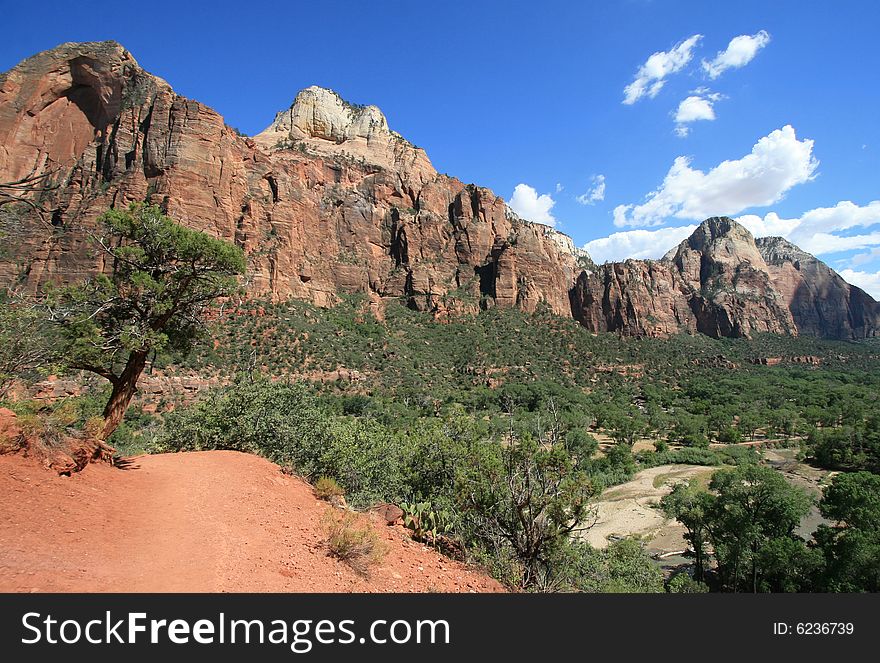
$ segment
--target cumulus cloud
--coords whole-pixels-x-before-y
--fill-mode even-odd
[[[576,201],[584,205],[592,205],[596,202],[604,200],[606,187],[605,176],[601,174],[592,177],[590,187],[585,193],[576,197]]]
[[[770,41],[770,36],[766,31],[762,30],[753,35],[741,35],[733,38],[729,43],[726,49],[718,52],[715,58],[709,61],[702,60],[702,68],[711,79],[716,79],[729,69],[744,67],[757,55],[758,51],[767,45]]]
[[[627,105],[633,104],[643,97],[654,98],[663,87],[668,76],[683,69],[693,58],[693,50],[702,38],[701,34],[696,34],[677,44],[668,51],[659,51],[652,54],[638,70],[632,83],[625,87],[623,103]]]
[[[771,212],[762,217],[755,215],[746,215],[738,217],[736,220],[746,227],[751,233],[757,237],[777,236],[788,237],[793,230],[799,225],[801,219],[786,219],[780,218],[775,212]]]
[[[512,196],[508,204],[513,211],[521,217],[527,220],[555,227],[557,221],[550,212],[556,201],[548,194],[539,195],[536,189],[524,183],[519,183],[515,188]]]
[[[556,183],[555,188],[556,193],[559,193],[563,191],[564,189],[564,187],[560,182]]]
[[[681,137],[686,137],[690,130],[688,124],[698,121],[714,121],[716,118],[714,110],[714,104],[721,99],[721,95],[710,91],[704,88],[699,88],[686,98],[681,101],[674,115],[676,134]]]
[[[851,201],[840,201],[833,207],[825,207],[813,209],[794,219],[783,219],[773,212],[766,214],[763,218],[755,215],[746,215],[736,219],[757,236],[782,236],[809,253],[820,255],[880,246],[880,229],[868,232],[850,232],[856,228],[868,229],[880,223],[880,199],[861,207]],[[873,251],[853,257],[851,264],[856,266],[870,262]],[[838,234],[845,231],[846,235]]]
[[[621,261],[627,258],[648,259],[659,259],[668,251],[690,235],[697,228],[696,224],[688,226],[664,228],[656,230],[647,230],[641,229],[614,233],[609,236],[588,242],[584,247],[596,263],[601,263],[609,261]]]
[[[857,286],[869,294],[876,300],[880,301],[880,272],[872,272],[858,271],[851,269],[844,269],[839,273],[847,282]]]
[[[798,140],[794,130],[789,124],[762,138],[753,147],[751,153],[737,160],[724,161],[707,172],[692,168],[690,158],[682,156],[675,159],[661,186],[647,195],[645,202],[641,204],[618,205],[613,212],[615,227],[638,227],[662,225],[670,218],[701,220],[711,216],[732,215],[750,207],[765,206],[778,202],[789,189],[812,178],[819,162],[812,156],[813,140]]]

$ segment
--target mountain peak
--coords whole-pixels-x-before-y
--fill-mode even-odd
[[[272,123],[253,139],[264,149],[283,152],[295,147],[312,154],[347,157],[387,169],[415,175],[417,180],[428,181],[437,175],[423,149],[417,147],[389,128],[386,117],[376,105],[351,104],[333,90],[318,86],[311,86],[299,91],[290,107],[277,113]]]
[[[775,236],[756,239],[756,244],[762,256],[768,264],[774,264],[778,265],[787,262],[798,264],[802,262],[817,261],[819,260],[814,256],[782,237]]]
[[[745,227],[730,217],[721,216],[707,218],[696,228],[690,236],[664,255],[663,260],[675,260],[680,258],[683,252],[695,251],[701,254],[710,255],[723,261],[730,259],[737,261],[748,260],[754,264],[758,264],[762,261],[753,236]]]
[[[754,239],[752,235],[746,228],[730,217],[722,216],[720,217],[710,217],[703,221],[687,240],[692,249],[698,250],[720,240],[729,240],[754,245]]]
[[[300,91],[289,108],[277,113],[273,123],[262,133],[287,133],[293,141],[298,138],[316,138],[339,143],[359,137],[369,140],[377,136],[390,134],[386,118],[379,108],[373,105],[357,105],[348,102],[333,90],[317,86],[310,86]]]

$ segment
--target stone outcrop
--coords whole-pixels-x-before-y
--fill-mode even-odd
[[[105,43],[66,44],[26,60],[0,78],[0,182],[47,173],[57,188],[42,195],[43,219],[25,210],[5,211],[7,227],[12,227],[11,249],[0,260],[0,281],[36,288],[46,281],[75,281],[104,267],[87,236],[102,210],[136,201],[156,203],[181,222],[238,244],[249,256],[247,291],[256,297],[303,298],[320,305],[332,304],[341,293],[363,292],[375,297],[405,297],[416,309],[441,310],[447,297],[482,305],[518,306],[530,311],[543,301],[559,314],[569,314],[568,293],[576,275],[577,259],[569,240],[552,229],[517,218],[493,192],[437,173],[424,152],[390,130],[379,108],[350,106],[330,90],[308,88],[263,132],[252,139],[238,134],[212,109],[176,94],[164,81],[144,71],[121,45]]]
[[[239,245],[248,255],[247,293],[254,297],[301,298],[322,306],[332,304],[344,293],[366,293],[372,310],[381,316],[383,298],[404,298],[411,307],[441,315],[496,306],[534,310],[543,303],[559,315],[571,315],[590,330],[660,336],[683,332],[736,337],[765,332],[849,339],[877,335],[880,324],[879,304],[814,258],[778,238],[755,241],[746,229],[726,217],[708,219],[686,240],[659,261],[630,260],[598,266],[566,236],[549,227],[520,219],[493,191],[437,173],[425,152],[394,132],[378,107],[352,105],[328,89],[308,87],[256,137],[241,136],[210,108],[176,94],[166,82],[144,71],[128,51],[115,42],[66,44],[26,60],[0,77],[0,184],[32,175],[46,177],[32,200],[42,212],[23,205],[0,207],[6,246],[0,256],[0,284],[36,289],[46,282],[74,282],[106,268],[88,235],[105,209],[140,201],[157,204],[183,223]]]
[[[622,331],[628,334],[664,336],[682,332],[697,332],[716,337],[746,337],[762,332],[797,334],[797,329],[790,313],[773,287],[765,264],[750,233],[734,221],[725,217],[713,217],[703,222],[692,235],[658,261],[629,260],[622,263],[609,263],[580,274],[571,295],[572,308],[575,318],[594,331]]]
[[[880,305],[859,288],[851,285],[824,263],[779,236],[756,239],[757,247],[767,265],[768,272],[775,288],[781,295],[800,332],[805,335],[842,339],[856,339],[880,335]]]
[[[861,290],[848,284],[825,264],[780,238],[756,239],[742,226],[726,216],[706,219],[690,236],[658,261],[629,260],[621,263],[609,263],[580,273],[571,295],[573,316],[592,331],[619,331],[627,334],[664,336],[682,332],[699,332],[715,337],[749,337],[756,333],[799,334],[838,339],[854,339],[877,335],[880,328],[880,306]]]

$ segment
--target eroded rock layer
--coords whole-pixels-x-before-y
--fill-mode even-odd
[[[351,105],[332,91],[314,86],[301,91],[264,131],[252,138],[238,134],[212,109],[176,94],[165,81],[144,71],[123,47],[114,42],[66,44],[28,59],[0,77],[0,183],[44,176],[27,204],[0,207],[5,243],[0,255],[0,284],[35,290],[48,281],[72,282],[106,268],[88,235],[101,211],[140,200],[158,204],[180,222],[236,243],[248,254],[247,290],[252,296],[306,299],[324,307],[346,293],[366,293],[377,306],[386,297],[405,298],[411,307],[439,314],[496,305],[532,311],[543,302],[559,315],[571,315],[589,329],[635,335],[668,335],[682,332],[735,337],[764,332],[847,339],[878,335],[880,307],[869,295],[850,285],[826,265],[778,237],[755,241],[747,230],[726,216],[707,219],[691,236],[659,261],[630,260],[597,266],[565,234],[521,219],[492,191],[436,172],[425,152],[392,130],[378,107]]]
[[[108,42],[64,45],[26,60],[0,78],[0,183],[47,172],[58,188],[43,195],[44,223],[27,210],[16,220],[11,249],[0,262],[0,280],[35,288],[47,280],[71,281],[103,268],[86,235],[101,211],[137,200],[161,204],[174,219],[241,245],[249,257],[248,291],[257,296],[304,298],[325,306],[342,293],[365,292],[374,297],[403,296],[419,309],[441,310],[450,292],[460,301],[534,309],[543,300],[558,313],[569,314],[568,292],[575,278],[576,260],[571,241],[550,228],[521,220],[491,191],[436,173],[425,153],[391,131],[378,107],[352,107],[328,89],[308,88],[261,134],[253,139],[237,135],[214,110],[176,94],[164,81],[145,72],[121,45]]]
[[[609,263],[580,273],[571,294],[573,316],[593,331],[620,331],[627,334],[665,336],[681,332],[706,334],[715,337],[749,337],[757,333],[798,334],[839,339],[853,339],[875,336],[880,332],[880,305],[861,290],[848,284],[825,264],[780,238],[755,239],[743,226],[726,217],[713,217],[703,222],[692,235],[658,261],[627,260],[621,263]]]

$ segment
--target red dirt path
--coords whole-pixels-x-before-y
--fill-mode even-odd
[[[69,477],[60,477],[22,456],[0,456],[0,591],[123,592],[466,592],[504,591],[496,581],[411,540],[404,529],[369,519],[387,545],[388,553],[366,580],[327,553],[321,515],[331,506],[317,500],[307,482],[282,474],[277,466],[261,458],[229,450],[146,456],[135,459],[127,471],[99,463]]]

